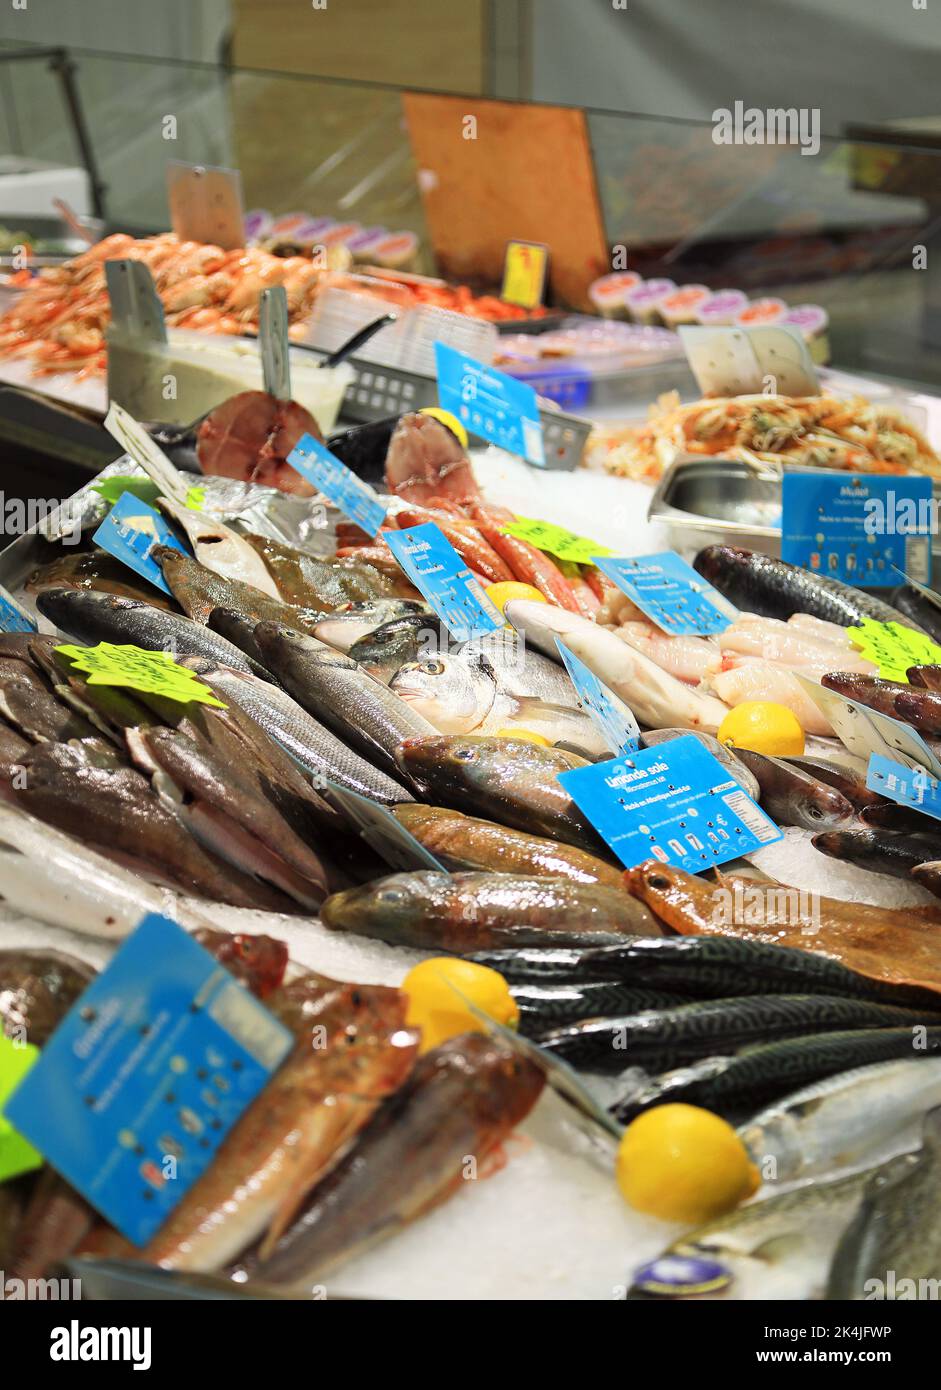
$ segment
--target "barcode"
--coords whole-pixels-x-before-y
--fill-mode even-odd
[[[907,537],[905,545],[905,568],[908,575],[921,583],[928,583],[930,574],[929,559],[929,539],[925,537]]]
[[[545,466],[541,426],[539,423],[522,418],[521,422],[523,435],[524,454],[528,461],[539,466]]]
[[[224,985],[209,1005],[208,1015],[263,1066],[268,1070],[274,1070],[285,1053],[285,1033],[274,1018],[244,987],[234,981]]]
[[[723,797],[724,802],[746,827],[762,843],[775,839],[777,834],[776,827],[749,799],[743,791],[738,791]]]

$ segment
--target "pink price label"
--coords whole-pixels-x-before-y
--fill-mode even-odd
[[[801,305],[793,308],[782,318],[781,323],[799,328],[803,332],[809,334],[825,329],[829,322],[827,313],[821,306],[813,305]]]
[[[646,282],[629,292],[626,297],[628,302],[632,305],[643,305],[661,300],[668,294],[677,288],[674,281],[667,279],[655,279]]]
[[[710,323],[723,324],[731,322],[734,318],[748,303],[747,297],[743,292],[736,290],[724,290],[715,293],[700,306],[697,312],[697,317],[701,323]]]

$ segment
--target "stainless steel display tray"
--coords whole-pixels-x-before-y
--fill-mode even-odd
[[[680,459],[673,463],[660,480],[648,507],[648,520],[668,526],[672,545],[683,554],[714,544],[733,543],[776,557],[780,555],[781,525],[781,485],[779,476],[773,470],[763,471],[738,460],[710,459]],[[935,535],[932,539],[932,556],[935,575],[941,572],[941,537]],[[941,503],[941,483],[933,481],[934,498]],[[806,472],[815,470],[788,467],[785,471]]]

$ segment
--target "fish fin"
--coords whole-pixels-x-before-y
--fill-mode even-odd
[[[518,714],[533,717],[543,716],[548,718],[561,717],[591,719],[584,711],[574,706],[564,705],[545,701],[538,696],[517,696],[512,696],[518,708]]]
[[[794,1231],[773,1237],[751,1250],[751,1257],[769,1264],[777,1263],[798,1252],[806,1242],[806,1234],[798,1231]]]
[[[321,1165],[315,1171],[302,1173],[290,1188],[274,1214],[267,1231],[259,1247],[259,1260],[265,1260],[271,1255],[278,1241],[291,1225],[301,1209],[308,1194],[324,1174],[325,1166]]]

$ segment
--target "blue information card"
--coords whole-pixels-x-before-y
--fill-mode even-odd
[[[560,638],[556,638],[556,644],[581,704],[605,737],[611,750],[620,755],[639,749],[639,726],[630,708],[601,681],[575,654],[568,649]]]
[[[504,625],[504,619],[459,555],[435,523],[425,523],[414,527],[385,533],[384,537],[399,564],[448,628],[458,642],[496,630]]]
[[[727,770],[692,734],[623,757],[558,774],[558,780],[623,864],[630,868],[652,857],[694,874],[782,839],[782,832],[729,775]]]
[[[869,758],[867,776],[867,787],[895,802],[920,811],[927,815],[941,820],[941,783],[922,768],[906,766],[874,752]]]
[[[675,552],[667,551],[646,556],[627,558],[600,556],[593,559],[596,566],[658,626],[671,635],[710,635],[724,632],[732,623],[726,602],[692,567]]]
[[[61,1021],[36,1063],[5,1105],[5,1116],[87,1200],[133,1243],[141,1246],[149,1240],[212,1161],[224,1137],[294,1047],[293,1034],[176,923],[150,913]]]
[[[37,624],[24,607],[4,588],[0,585],[0,631],[9,633],[18,632],[37,632]]]
[[[899,569],[923,584],[930,579],[932,515],[932,480],[927,477],[901,475],[881,476],[823,472],[784,473],[782,485],[782,560],[843,582],[864,587],[887,587],[899,584]]]
[[[293,468],[322,493],[350,519],[374,538],[386,518],[385,509],[373,490],[322,444],[306,433],[287,457],[287,461]]]
[[[447,345],[435,342],[435,351],[439,404],[461,421],[469,433],[475,434],[539,467],[546,466],[536,392],[529,385],[491,367],[485,365]]]
[[[124,492],[95,532],[93,538],[96,544],[167,594],[171,592],[156,561],[150,556],[153,549],[162,544],[188,554],[160,513],[130,492]]]

